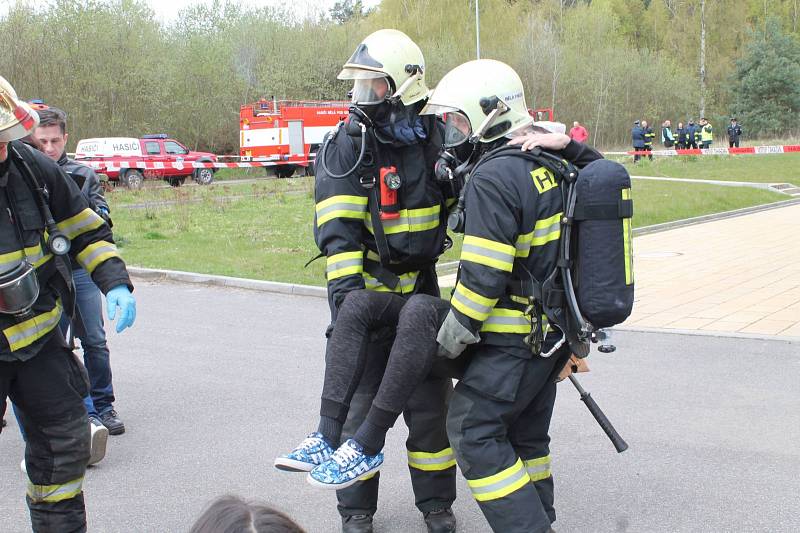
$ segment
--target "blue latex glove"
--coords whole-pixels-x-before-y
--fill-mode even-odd
[[[119,333],[128,327],[132,326],[136,317],[136,301],[126,285],[118,285],[110,290],[106,295],[107,303],[107,316],[110,321],[114,321],[118,306],[121,310],[121,314],[116,326],[116,332]]]

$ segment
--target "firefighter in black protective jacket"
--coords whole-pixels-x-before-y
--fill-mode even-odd
[[[532,323],[543,324],[528,307],[530,302],[521,287],[532,276],[541,281],[552,271],[557,260],[563,204],[560,185],[551,171],[524,157],[517,147],[505,149],[501,156],[485,155],[508,142],[507,136],[527,134],[532,120],[527,112],[521,79],[511,67],[496,60],[477,60],[461,65],[444,76],[422,112],[445,115],[447,147],[472,142],[471,159],[479,158],[463,190],[464,234],[458,278],[451,301],[451,307],[437,335],[441,356],[469,358],[469,364],[450,401],[447,428],[456,459],[483,514],[495,532],[548,532],[555,517],[548,430],[556,393],[555,377],[571,355],[566,344],[547,356],[539,355],[553,349],[560,336],[555,332],[547,333],[540,351],[525,339],[532,333]],[[550,149],[579,168],[603,156],[561,133],[518,137]]]
[[[442,147],[442,125],[435,117],[418,115],[428,93],[424,79],[425,67],[423,55],[417,45],[401,31],[385,29],[369,35],[357,48],[340,73],[339,79],[354,80],[351,114],[322,148],[315,164],[315,241],[327,260],[326,275],[333,328],[338,308],[349,291],[364,288],[407,295],[418,293],[440,295],[434,264],[446,245],[446,204],[454,202],[458,192],[434,177],[434,167]],[[416,506],[423,514],[430,532],[454,531],[455,521],[450,508],[456,496],[455,462],[445,431],[447,402],[453,388],[449,379],[432,378],[420,385],[403,414],[409,429],[407,453]],[[379,474],[336,493],[344,532],[372,532],[372,517],[377,508]],[[353,399],[342,437],[348,439],[365,417],[384,371],[381,364],[368,364],[365,375]],[[385,362],[396,331],[388,330],[374,334],[369,349],[382,354],[367,360]]]
[[[124,264],[117,251],[109,227],[89,206],[72,180],[68,179],[54,162],[39,152],[15,141],[32,132],[38,123],[38,116],[28,105],[17,99],[15,91],[5,79],[0,78],[0,212],[5,219],[0,225],[0,404],[9,397],[19,409],[20,420],[27,436],[25,458],[28,477],[27,499],[34,533],[68,533],[87,531],[82,485],[89,454],[90,429],[83,399],[88,393],[86,371],[67,346],[57,327],[63,312],[72,312],[73,298],[69,262],[62,256],[67,253],[87,270],[107,297],[109,320],[121,309],[116,331],[132,325],[135,318],[135,301],[131,294],[132,285]]]

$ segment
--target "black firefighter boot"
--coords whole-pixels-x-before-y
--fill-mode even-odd
[[[456,519],[450,507],[431,511],[424,514],[424,520],[427,527],[428,533],[452,533],[456,531]]]
[[[373,519],[371,515],[365,514],[355,514],[357,515],[342,516],[342,533],[373,533]]]

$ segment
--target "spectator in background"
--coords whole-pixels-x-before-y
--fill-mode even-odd
[[[713,129],[711,125],[704,116],[703,118],[700,119],[700,132],[701,148],[706,149],[710,148],[713,141]]]
[[[102,294],[91,278],[90,273],[73,260],[72,266],[76,297],[76,311],[72,323],[72,333],[80,339],[84,362],[90,379],[90,391],[91,399],[87,401],[87,409],[93,426],[105,427],[112,436],[125,433],[125,426],[114,409],[113,403],[115,399],[113,388],[109,354],[102,315]],[[99,179],[92,168],[67,158],[66,147],[68,136],[66,125],[66,114],[62,110],[53,107],[39,110],[40,123],[34,134],[43,152],[60,166],[65,173],[73,179],[89,203],[90,208],[111,226],[108,205],[103,195]],[[71,323],[65,314],[60,325],[65,332]]]
[[[645,142],[644,131],[640,125],[640,121],[636,120],[633,127],[631,131],[632,143],[633,148],[635,152],[640,152],[644,150]],[[634,153],[634,163],[638,162],[641,156],[637,153]]]
[[[265,504],[249,503],[236,496],[223,496],[210,505],[191,528],[190,533],[305,533],[305,531],[289,517]]]
[[[699,133],[699,129],[692,119],[689,119],[687,129],[686,127],[687,139],[687,148],[694,149],[698,148]]]
[[[585,127],[577,121],[573,121],[573,126],[569,132],[569,137],[577,142],[585,143],[588,139],[589,135]]]
[[[740,137],[742,134],[742,130],[735,117],[732,117],[730,121],[730,125],[728,126],[727,131],[729,142],[729,147],[739,147]]]
[[[643,149],[652,153],[653,141],[655,135],[651,127],[649,127],[647,121],[641,121],[642,130],[644,131],[644,138],[645,140]],[[653,159],[652,155],[648,155],[649,161]]]
[[[671,128],[671,120],[666,120],[662,125],[661,137],[661,141],[663,145],[667,148],[672,148],[675,140]]]
[[[676,140],[676,149],[685,149],[687,145],[687,131],[684,127],[683,123],[679,122],[677,128],[675,132]]]

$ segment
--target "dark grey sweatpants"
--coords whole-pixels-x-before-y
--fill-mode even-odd
[[[325,377],[320,415],[344,423],[354,393],[364,372],[371,334],[383,328],[396,328],[396,334],[380,386],[365,421],[354,434],[354,438],[365,447],[380,450],[387,431],[393,425],[417,387],[431,372],[436,361],[435,374],[441,377],[460,377],[462,362],[437,357],[436,335],[450,307],[448,302],[440,298],[427,295],[415,295],[408,299],[389,293],[362,290],[349,293],[339,309],[336,325],[327,345]],[[341,435],[326,435],[323,430],[324,436],[335,444]]]

